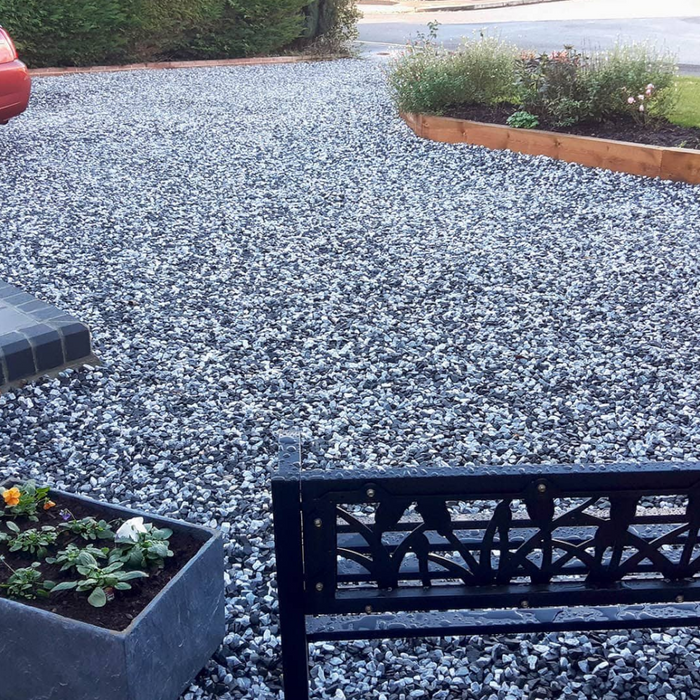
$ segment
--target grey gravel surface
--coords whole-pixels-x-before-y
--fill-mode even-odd
[[[100,498],[223,528],[227,538],[228,635],[220,652],[183,698],[279,698],[279,649],[268,485],[279,430],[294,425],[302,427],[308,460],[315,465],[389,465],[699,459],[698,385],[700,378],[700,189],[510,154],[418,140],[392,112],[377,65],[348,61],[324,64],[117,74],[37,80],[30,112],[0,131],[0,276],[89,322],[103,366],[73,371],[0,397],[0,465],[2,472],[34,477]],[[314,698],[395,700],[465,698],[652,698],[675,700],[700,697],[700,639],[692,629],[663,633],[536,635],[432,642],[317,645],[313,652]]]

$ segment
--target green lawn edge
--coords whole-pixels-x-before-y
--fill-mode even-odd
[[[669,120],[679,125],[689,127],[700,127],[700,77],[683,76],[678,78],[680,97],[678,102]]]

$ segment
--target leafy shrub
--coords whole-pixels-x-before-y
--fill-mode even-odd
[[[508,126],[518,128],[535,129],[539,124],[539,119],[534,115],[525,111],[517,111],[509,117],[506,122]]]
[[[198,28],[212,26],[220,16],[222,11],[222,0],[180,0],[176,2],[169,0],[120,0],[122,5],[131,4],[131,19],[127,44],[129,60],[147,61],[163,57],[171,57],[186,53],[190,48],[193,32]]]
[[[455,105],[492,105],[502,102],[513,102],[521,109],[510,117],[508,124],[532,129],[535,122],[564,127],[587,121],[602,121],[620,115],[632,116],[639,124],[647,126],[659,118],[669,119],[677,102],[676,66],[673,56],[643,44],[619,45],[610,51],[587,55],[568,46],[561,51],[542,54],[531,52],[520,53],[511,45],[492,38],[483,38],[467,41],[456,51],[448,51],[436,43],[436,25],[432,25],[430,36],[422,36],[391,64],[388,79],[391,95],[399,111],[438,114]]]
[[[316,0],[306,7],[306,28],[304,36],[312,42],[312,48],[323,53],[347,53],[352,42],[356,40],[358,35],[357,24],[361,14],[357,7],[356,0]]]
[[[583,121],[602,121],[618,115],[630,114],[641,124],[646,125],[655,118],[667,118],[673,110],[677,94],[675,83],[676,66],[673,57],[644,44],[618,45],[609,51],[586,55],[569,47],[559,52],[537,56],[525,54],[518,63],[518,79],[519,101],[523,108],[540,116],[556,126],[567,126]]]
[[[677,69],[675,57],[667,52],[662,52],[647,44],[621,44],[606,52],[595,53],[587,61],[580,76],[588,97],[588,118],[598,121],[635,110],[630,110],[629,98],[643,95],[645,104],[645,118],[668,118],[674,109],[678,96],[678,89],[676,83]],[[652,95],[645,95],[649,85],[653,86]],[[639,113],[638,104],[635,111]]]
[[[303,8],[309,4],[309,0],[218,0],[215,9],[208,22],[198,24],[189,31],[176,54],[179,58],[216,58],[234,56],[244,56],[271,53],[290,45],[302,35],[304,23]]]
[[[400,112],[441,114],[450,106],[461,104],[481,104],[490,105],[513,100],[515,92],[515,60],[517,53],[515,46],[493,37],[465,40],[456,51],[449,51],[435,42],[436,26],[432,25],[430,38],[421,37],[409,46],[408,50],[392,63],[388,75],[389,89]]]
[[[561,51],[536,55],[531,52],[523,53],[516,64],[516,81],[519,104],[524,110],[541,118],[546,118],[557,126],[569,126],[583,119],[587,111],[587,95],[580,76],[586,57],[571,47],[566,47]]]
[[[0,0],[0,16],[4,25],[10,32],[22,57],[32,66],[49,65],[83,65],[126,56],[126,46],[128,35],[133,29],[134,19],[129,14],[131,2],[123,0]]]
[[[189,59],[249,56],[277,52],[293,44],[305,35],[306,8],[319,2],[323,4],[326,20],[309,39],[321,32],[333,41],[351,37],[356,17],[355,0],[19,0],[0,0],[0,18],[12,35],[23,58],[33,67],[46,66],[77,65],[184,58]]]

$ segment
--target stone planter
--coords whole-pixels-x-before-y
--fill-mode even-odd
[[[107,519],[130,518],[140,514],[148,521],[195,538],[203,543],[199,551],[168,583],[124,631],[112,631],[4,598],[0,599],[0,695],[3,700],[176,700],[218,647],[225,633],[224,612],[223,551],[221,535],[215,531],[165,518],[156,517],[54,490],[55,500],[67,505],[81,503],[95,510],[95,515]]]

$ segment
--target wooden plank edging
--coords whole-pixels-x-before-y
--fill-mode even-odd
[[[243,66],[277,64],[284,64],[318,60],[314,57],[298,56],[284,56],[280,57],[268,57],[210,60],[188,61],[153,62],[118,65],[95,66],[85,67],[57,67],[30,69],[29,73],[31,77],[52,77],[91,73],[107,73],[146,70],[155,70],[193,68]]]
[[[419,137],[446,143],[465,143],[501,150],[508,150],[529,155],[543,155],[567,162],[619,172],[695,184],[700,184],[700,150],[679,148],[670,148],[599,138],[528,129],[517,129],[503,125],[491,124],[455,118],[405,113],[400,116]]]

